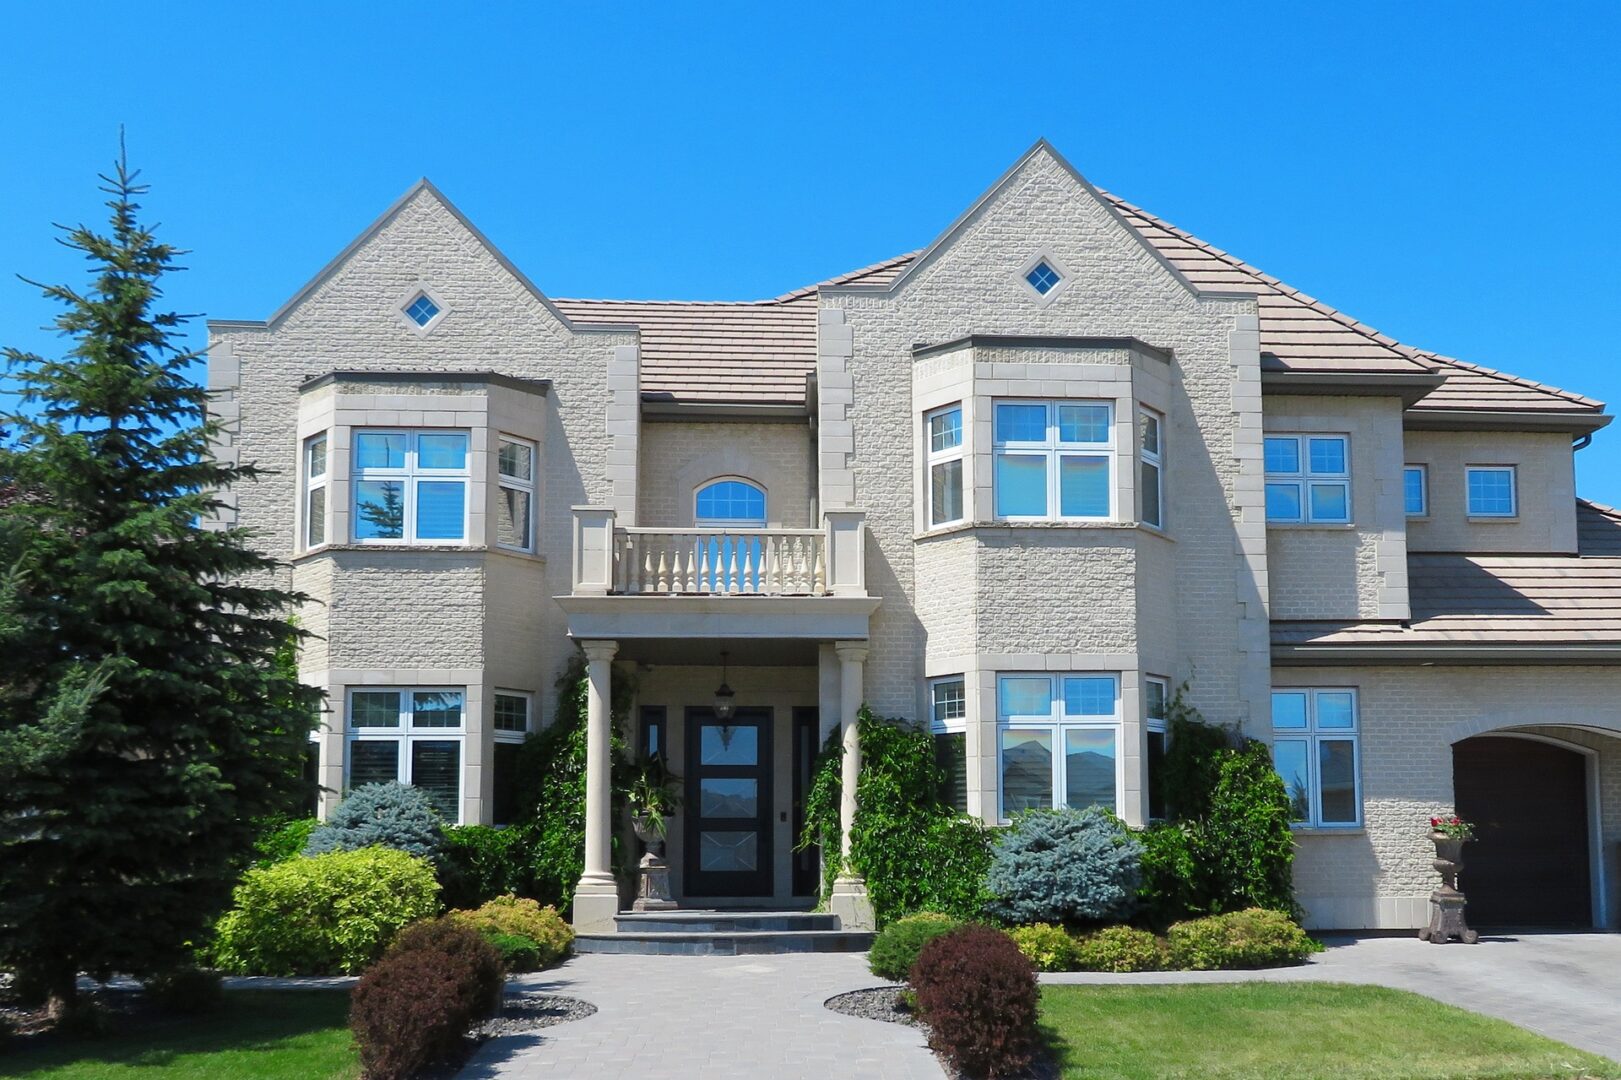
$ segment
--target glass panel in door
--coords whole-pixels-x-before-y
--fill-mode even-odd
[[[771,710],[739,708],[729,721],[719,722],[712,710],[695,708],[687,710],[687,755],[685,815],[685,893],[692,896],[763,897],[772,894]]]

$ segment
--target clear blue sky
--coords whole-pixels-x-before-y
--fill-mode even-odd
[[[193,250],[169,294],[177,308],[223,318],[264,318],[419,176],[430,176],[543,290],[557,296],[760,298],[926,244],[1039,136],[1046,136],[1090,179],[1404,341],[1597,396],[1621,410],[1621,262],[1612,253],[1621,220],[1621,4],[1087,4],[1050,0],[1037,4],[801,5],[276,4],[11,5],[0,51],[0,343],[47,350],[57,342],[38,329],[54,312],[10,274],[77,282],[80,268],[54,241],[49,223],[101,218],[93,176],[113,158],[119,123],[154,190],[147,203],[170,241]],[[1577,456],[1583,494],[1621,504],[1621,423]]]

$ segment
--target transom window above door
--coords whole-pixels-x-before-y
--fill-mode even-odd
[[[1349,458],[1348,436],[1342,435],[1291,435],[1266,435],[1264,442],[1266,518],[1271,523],[1304,523],[1345,524],[1351,521]]]
[[[1113,518],[1114,448],[1113,404],[1109,402],[1002,400],[994,403],[993,428],[993,474],[995,515],[1008,521],[1109,520]]]
[[[360,543],[447,544],[465,543],[468,537],[469,433],[455,430],[386,430],[366,429],[353,432],[353,538]]]
[[[695,494],[694,520],[697,525],[730,525],[746,527],[764,527],[767,523],[766,494],[763,488],[753,482],[738,478],[726,478],[709,482],[699,487]]]

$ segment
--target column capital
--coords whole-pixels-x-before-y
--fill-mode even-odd
[[[617,653],[619,642],[611,640],[586,640],[579,643],[588,661],[611,661]]]
[[[844,662],[864,663],[867,659],[869,654],[869,645],[867,640],[847,640],[834,642],[834,646],[839,659]]]

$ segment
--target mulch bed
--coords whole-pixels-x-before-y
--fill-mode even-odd
[[[864,989],[837,995],[824,1001],[824,1007],[837,1013],[860,1018],[900,1024],[916,1028],[922,1033],[926,1041],[931,1037],[928,1025],[909,1007],[902,995],[907,987],[891,985]],[[1050,1053],[1038,1051],[1038,1057],[1028,1070],[1009,1080],[1058,1080],[1060,1072]],[[954,1080],[964,1080],[942,1057],[940,1064]]]

